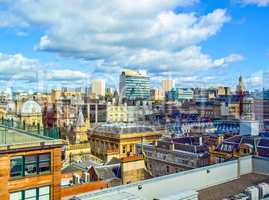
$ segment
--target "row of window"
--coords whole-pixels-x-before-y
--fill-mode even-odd
[[[17,177],[27,176],[39,174],[49,173],[50,171],[50,154],[39,154],[39,155],[19,156],[18,156],[11,158],[10,165],[10,176],[14,178]]]
[[[43,187],[35,188],[22,191],[21,191],[10,193],[10,200],[50,200],[50,186],[45,186]]]
[[[127,151],[127,145],[123,145],[122,148],[122,153],[124,153],[124,155]],[[131,145],[133,144],[129,145],[129,152],[132,153],[133,151],[133,145]]]

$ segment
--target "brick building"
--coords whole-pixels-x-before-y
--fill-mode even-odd
[[[6,200],[36,199],[57,200],[61,200],[61,153],[62,141],[48,138],[42,136],[29,134],[29,133],[22,131],[0,127],[0,199]]]

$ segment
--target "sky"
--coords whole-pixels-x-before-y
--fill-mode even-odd
[[[215,87],[223,85],[233,87],[237,84],[238,77],[242,75],[248,88],[252,90],[264,88],[267,83],[269,54],[269,0],[135,0],[67,0],[0,0],[0,89],[13,88],[19,90],[31,90],[43,92],[52,88],[69,87],[88,87],[91,79],[105,79],[107,86],[117,88],[120,73],[122,69],[147,70],[153,87],[159,87],[161,79],[175,79],[178,87]]]

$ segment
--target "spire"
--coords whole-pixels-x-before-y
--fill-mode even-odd
[[[84,125],[84,117],[81,109],[80,108],[78,118],[76,123],[76,127],[83,127]]]
[[[237,86],[237,91],[238,93],[242,93],[245,92],[245,87],[242,75],[240,75],[239,80],[239,82]]]

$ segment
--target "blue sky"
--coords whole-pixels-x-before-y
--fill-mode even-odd
[[[0,0],[0,80],[1,90],[10,87],[45,91],[51,88],[64,86],[77,87],[87,87],[91,79],[101,78],[107,80],[107,85],[117,88],[119,73],[123,68],[140,69],[146,69],[151,77],[152,85],[158,87],[161,79],[171,78],[175,79],[179,87],[205,87],[225,85],[234,87],[240,74],[244,76],[248,89],[262,89],[265,75],[268,71],[269,49],[269,0],[168,0],[113,0],[109,1],[101,0],[71,0],[67,2],[63,0],[48,0],[44,1],[30,0]]]

